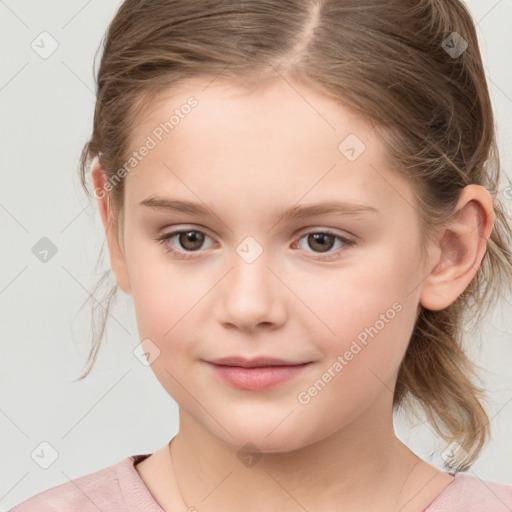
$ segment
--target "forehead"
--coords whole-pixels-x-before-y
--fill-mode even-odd
[[[132,202],[157,191],[189,188],[188,194],[192,199],[191,190],[204,197],[219,196],[251,204],[262,199],[293,203],[306,196],[311,200],[327,194],[384,205],[392,199],[411,202],[413,198],[409,183],[401,176],[390,170],[382,144],[370,123],[339,103],[306,86],[279,79],[260,88],[250,90],[226,81],[202,78],[183,81],[158,95],[133,129],[130,148],[136,150],[149,142],[152,148],[127,176],[127,192]]]
[[[318,139],[328,136],[336,141],[347,130],[365,137],[375,135],[365,133],[372,130],[369,123],[346,107],[306,85],[279,78],[258,87],[249,88],[225,79],[200,78],[196,77],[183,80],[156,95],[139,118],[132,132],[132,146],[136,145],[137,141],[174,116],[172,131],[176,134],[192,131],[199,136],[199,130],[210,130],[215,127],[238,132],[242,129],[248,135],[270,136],[278,132],[282,135],[279,142],[284,144],[287,133],[292,135],[298,150],[304,138],[313,143]],[[193,101],[197,104],[191,109],[188,108],[187,103]],[[220,135],[219,130],[215,130],[210,136]],[[185,118],[190,118],[186,123],[181,123]]]

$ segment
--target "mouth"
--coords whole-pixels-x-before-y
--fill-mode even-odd
[[[268,357],[263,356],[249,359],[239,356],[231,356],[208,361],[209,363],[224,366],[247,368],[258,368],[276,366],[298,366],[303,364],[307,364],[311,361],[305,362],[296,362],[287,360]]]
[[[233,387],[240,389],[258,391],[274,388],[298,376],[306,370],[313,362],[299,362],[299,363],[271,358],[260,358],[248,360],[243,358],[235,357],[237,358],[228,358],[212,361],[205,361],[217,378]]]

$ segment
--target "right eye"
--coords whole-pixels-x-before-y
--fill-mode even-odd
[[[187,253],[198,252],[201,247],[204,243],[205,237],[210,238],[204,232],[194,229],[185,229],[183,230],[177,230],[157,237],[156,240],[164,247],[165,251],[172,254],[179,255],[182,259],[186,259],[190,257]],[[183,249],[175,249],[176,243],[170,244],[173,238],[177,238],[177,242]]]

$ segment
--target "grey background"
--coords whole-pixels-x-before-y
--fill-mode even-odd
[[[0,428],[2,443],[1,447],[0,506],[3,511],[40,491],[113,464],[131,454],[152,452],[172,438],[178,429],[177,404],[165,392],[150,370],[132,354],[139,341],[130,297],[120,292],[96,366],[85,382],[72,382],[81,372],[88,350],[90,324],[88,307],[78,311],[102,271],[110,264],[106,257],[100,270],[94,267],[105,237],[95,202],[88,202],[78,183],[78,156],[91,131],[94,102],[92,65],[102,37],[120,2],[100,0],[74,1],[0,0],[1,73],[0,78],[1,153],[0,216],[2,234],[0,280],[2,347]],[[475,359],[486,370],[482,374],[491,399],[487,408],[492,418],[493,438],[469,472],[481,478],[512,485],[512,437],[509,432],[512,418],[512,390],[511,297],[505,297],[479,331],[470,333]],[[487,1],[467,1],[476,23],[496,116],[503,169],[511,177],[512,69],[510,65],[512,0]],[[419,455],[439,466],[444,445],[419,421],[412,425],[397,417],[397,432]],[[57,253],[43,264],[31,250],[45,236],[57,247]],[[43,58],[30,46],[38,44],[41,52],[51,49],[52,38],[59,46],[48,58]],[[509,182],[504,179],[501,191],[511,205],[512,196]],[[40,465],[49,462],[54,449],[59,457],[45,470]],[[39,35],[46,30],[52,37]]]

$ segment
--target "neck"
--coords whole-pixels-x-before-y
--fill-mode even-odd
[[[390,412],[382,422],[382,411],[369,412],[330,436],[293,451],[272,453],[256,453],[241,460],[238,449],[217,439],[184,410],[180,410],[180,431],[172,442],[172,459],[176,481],[186,505],[205,512],[220,510],[243,510],[249,512],[266,509],[293,510],[305,509],[318,511],[339,509],[362,510],[394,510],[410,473],[420,460],[396,438]]]

